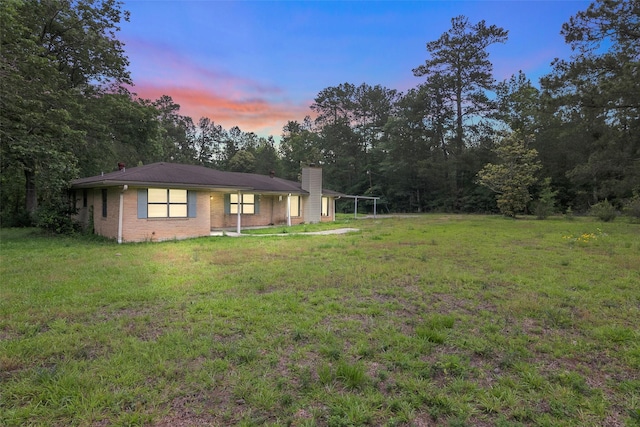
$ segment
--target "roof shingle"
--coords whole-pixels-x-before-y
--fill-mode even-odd
[[[254,191],[280,193],[291,193],[306,194],[300,183],[280,178],[257,174],[221,171],[201,166],[160,162],[147,165],[125,169],[96,176],[77,179],[71,182],[72,188],[82,188],[103,187],[120,185],[143,186],[153,186],[190,188],[235,189],[246,191]],[[334,194],[340,194],[331,191],[327,192]]]

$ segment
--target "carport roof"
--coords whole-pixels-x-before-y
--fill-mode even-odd
[[[129,168],[90,177],[77,179],[71,182],[71,187],[78,189],[126,185],[142,187],[151,187],[155,186],[180,188],[207,189],[222,191],[252,191],[266,193],[284,193],[307,194],[307,191],[303,190],[300,183],[280,178],[257,174],[221,171],[201,166],[160,162],[147,165]],[[335,196],[339,196],[342,194],[332,191],[323,189],[323,194]]]

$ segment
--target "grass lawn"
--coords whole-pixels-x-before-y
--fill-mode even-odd
[[[147,425],[164,426],[239,425],[346,426],[369,425],[461,426],[631,426],[640,425],[640,225],[625,222],[601,223],[590,218],[535,220],[480,216],[427,215],[415,217],[378,219],[342,219],[333,225],[299,226],[291,231],[317,230],[328,227],[355,227],[361,231],[342,235],[306,235],[203,238],[185,241],[120,245],[96,239],[43,236],[32,230],[2,229],[0,234],[0,426],[68,426]]]

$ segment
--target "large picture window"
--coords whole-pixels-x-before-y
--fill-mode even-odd
[[[293,217],[299,217],[300,215],[300,196],[296,195],[292,195],[291,197],[290,195],[290,216]]]
[[[322,197],[321,202],[322,203],[321,208],[321,216],[329,216],[329,198],[327,197]]]
[[[147,210],[147,218],[186,218],[188,211],[188,205],[187,190],[179,189],[148,189]]]
[[[229,194],[229,212],[232,214],[238,214],[239,211],[242,214],[253,214],[257,213],[256,208],[256,196],[253,194]]]

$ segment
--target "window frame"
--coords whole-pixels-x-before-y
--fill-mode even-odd
[[[253,193],[230,193],[228,201],[229,205],[229,214],[234,215],[238,215],[238,209],[241,215],[255,215],[259,213],[258,204],[258,195]]]
[[[184,189],[168,188],[147,188],[147,218],[152,219],[160,219],[177,218],[181,219],[189,217],[189,201],[188,190]],[[164,192],[164,198],[162,198],[162,192]]]
[[[107,218],[108,210],[107,211],[108,199],[108,191],[107,189],[103,189],[101,190],[102,202],[102,218]]]
[[[291,218],[297,218],[301,217],[301,196],[292,194],[290,197],[290,199],[289,214]],[[295,205],[298,205],[296,206],[298,211],[294,211],[294,206]],[[295,204],[293,203],[295,197],[296,202]]]

